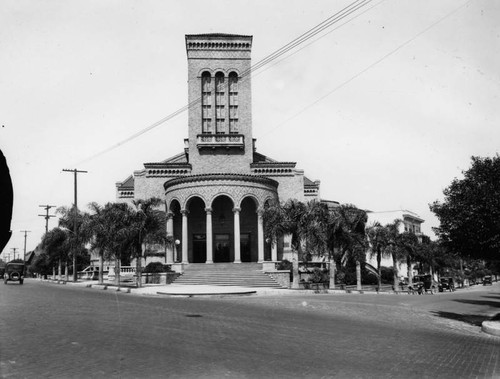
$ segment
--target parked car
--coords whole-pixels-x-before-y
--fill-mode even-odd
[[[420,295],[428,292],[432,294],[436,291],[437,284],[432,278],[431,274],[427,274],[423,275],[418,275],[414,276],[412,281],[413,285],[408,287],[408,292],[413,294],[417,293]]]
[[[492,285],[492,276],[485,276],[483,279],[483,280],[482,284],[485,285]]]
[[[455,289],[454,279],[451,277],[441,277],[440,280],[438,287],[440,293],[441,292],[448,291],[453,292]]]
[[[18,283],[22,285],[24,280],[25,271],[25,267],[24,263],[7,263],[5,267],[4,280],[4,284],[7,284],[8,281],[15,281],[20,282]]]

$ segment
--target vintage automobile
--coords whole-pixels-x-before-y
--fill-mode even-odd
[[[438,287],[440,293],[441,292],[448,291],[453,292],[455,289],[454,279],[451,277],[441,277],[440,280]]]
[[[488,275],[483,278],[482,284],[485,285],[492,285],[492,276],[490,276]]]
[[[408,292],[412,294],[418,293],[420,295],[426,293],[433,294],[436,289],[436,284],[433,280],[430,274],[424,275],[417,275],[413,277],[412,284],[411,286],[408,286]]]
[[[8,281],[15,281],[19,282],[19,284],[23,285],[25,271],[25,267],[24,263],[7,263],[5,267],[4,280],[4,284],[7,284]]]

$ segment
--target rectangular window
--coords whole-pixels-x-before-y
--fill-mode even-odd
[[[222,134],[226,133],[226,130],[225,119],[223,119],[217,118],[216,123],[217,121],[217,134]]]
[[[203,119],[202,122],[202,133],[209,134],[213,133],[212,126],[212,124],[211,119]]]
[[[238,107],[236,106],[231,105],[229,108],[229,117],[233,119],[237,119],[238,117]]]
[[[238,120],[236,119],[230,119],[229,121],[230,129],[230,133],[233,134],[237,134],[238,132]]]

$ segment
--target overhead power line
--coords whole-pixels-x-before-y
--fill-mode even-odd
[[[357,78],[383,61],[398,51],[412,42],[423,34],[455,13],[472,1],[470,0],[443,16],[415,35],[368,66],[338,85],[328,92],[307,105],[293,115],[274,127],[269,129],[262,135],[266,135],[282,126],[293,119],[297,117],[313,106],[320,102],[332,94]]]
[[[302,34],[298,37],[262,59],[241,74],[243,80],[257,70],[265,66],[322,32],[334,25],[373,1],[374,0],[356,0],[341,10]],[[181,114],[202,101],[200,96],[186,105],[165,117],[121,141],[75,164],[80,165],[111,151],[132,140],[140,136]]]

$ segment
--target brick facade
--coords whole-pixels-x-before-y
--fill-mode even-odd
[[[167,262],[181,261],[185,263],[229,261],[236,262],[274,260],[286,254],[289,244],[282,242],[273,247],[263,240],[263,227],[260,212],[266,201],[274,199],[284,202],[289,199],[296,199],[300,201],[319,200],[319,181],[314,182],[306,178],[303,171],[296,168],[295,162],[278,162],[256,152],[252,132],[251,54],[252,36],[217,34],[186,35],[186,49],[188,61],[188,137],[185,141],[185,151],[162,162],[146,163],[143,170],[135,171],[133,176],[117,184],[117,200],[130,202],[134,199],[154,197],[164,198],[168,215],[167,234],[172,236],[177,244],[167,252]]]

